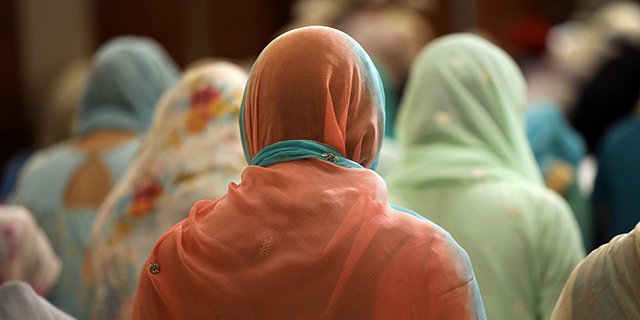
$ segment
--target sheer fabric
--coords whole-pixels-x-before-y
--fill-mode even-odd
[[[388,177],[390,202],[417,212],[446,229],[469,254],[483,298],[488,319],[548,319],[564,285],[572,270],[584,256],[579,229],[567,204],[556,194],[545,188],[526,137],[524,113],[526,94],[524,78],[514,62],[505,52],[482,38],[464,33],[440,38],[424,48],[414,65],[400,112],[397,130],[406,153]]]
[[[188,71],[163,97],[158,107],[155,119],[141,146],[141,150],[135,157],[124,176],[107,198],[98,212],[87,251],[89,256],[85,260],[85,280],[92,288],[90,302],[93,319],[129,319],[140,271],[156,240],[167,230],[187,217],[191,208],[197,201],[205,199],[215,200],[227,192],[227,186],[231,181],[239,182],[241,172],[246,166],[238,129],[238,116],[247,74],[237,66],[226,62],[213,62]]]
[[[330,28],[311,27],[294,30],[279,37],[266,48],[256,63],[246,89],[243,133],[247,135],[245,152],[248,159],[260,158],[259,151],[277,147],[284,139],[288,148],[301,139],[299,155],[310,151],[307,159],[276,161],[265,167],[252,165],[243,171],[241,184],[232,183],[227,194],[216,201],[201,201],[193,207],[188,218],[177,224],[157,241],[141,273],[131,319],[207,319],[211,318],[278,319],[336,319],[485,319],[482,304],[467,256],[446,232],[429,222],[393,209],[387,204],[385,183],[375,172],[358,166],[341,166],[342,156],[366,167],[374,165],[383,134],[382,89],[369,59],[359,46],[345,34]],[[316,149],[325,150],[325,155],[310,155]]]

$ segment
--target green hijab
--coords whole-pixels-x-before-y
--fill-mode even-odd
[[[403,101],[399,112],[397,134],[406,154],[389,178],[397,187],[414,189],[438,185],[465,184],[487,179],[530,182],[542,184],[542,180],[527,139],[525,128],[526,85],[523,75],[515,63],[504,51],[482,38],[469,34],[457,34],[440,38],[424,48],[414,62]]]

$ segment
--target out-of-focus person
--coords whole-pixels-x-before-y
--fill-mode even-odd
[[[591,252],[575,269],[571,275],[556,305],[551,320],[571,320],[575,319],[588,320],[606,320],[613,319],[625,320],[640,319],[640,223],[630,233],[616,236],[608,243]]]
[[[244,170],[241,184],[230,184],[228,193],[216,201],[201,201],[194,206],[188,218],[177,224],[158,239],[141,272],[133,308],[132,319],[209,319],[213,316],[223,318],[298,319],[486,319],[468,257],[445,231],[413,213],[387,204],[385,182],[374,171],[384,133],[383,93],[378,73],[366,52],[349,36],[332,28],[310,27],[288,32],[271,42],[257,59],[248,81],[240,115],[241,134],[246,158],[251,165]]]
[[[525,127],[526,87],[523,75],[511,57],[498,47],[475,35],[457,34],[436,39],[420,53],[412,69],[398,119],[398,135],[405,152],[404,156],[388,176],[390,201],[419,213],[447,230],[469,254],[478,282],[488,319],[548,319],[570,273],[585,255],[578,226],[569,207],[563,199],[545,186],[528,142]]]
[[[136,37],[118,37],[104,44],[94,56],[78,110],[78,128],[73,138],[43,149],[32,156],[21,172],[15,192],[10,199],[11,203],[23,205],[31,211],[50,239],[57,254],[61,257],[64,267],[59,281],[47,298],[56,306],[75,317],[85,320],[87,310],[78,310],[79,300],[87,299],[86,290],[80,282],[80,271],[88,238],[98,207],[116,182],[120,179],[138,148],[139,141],[137,136],[149,127],[155,106],[162,93],[178,79],[179,71],[175,64],[161,46],[151,39]]]
[[[640,202],[638,196],[638,192],[640,184],[640,169],[638,165],[640,161],[640,110],[636,110],[635,113],[622,119],[615,123],[606,131],[598,148],[598,169],[592,197],[596,212],[597,238],[597,244],[604,244],[617,235],[629,232],[640,220]]]
[[[589,251],[594,248],[594,221],[590,198],[579,187],[577,177],[577,170],[587,155],[586,141],[572,128],[567,119],[561,106],[552,100],[538,101],[528,108],[526,125],[528,139],[539,167],[546,183],[547,187],[562,195],[570,206],[575,216],[581,231],[585,248]]]
[[[141,268],[157,239],[175,224],[188,217],[190,209],[198,201],[206,199],[215,200],[227,193],[229,182],[240,183],[240,174],[246,166],[238,125],[238,117],[247,75],[239,66],[226,62],[209,62],[188,70],[176,84],[164,94],[157,108],[153,124],[141,143],[141,152],[137,154],[124,176],[114,188],[99,210],[87,250],[83,277],[92,288],[89,304],[92,314],[91,319],[129,319]]]
[[[31,213],[25,207],[0,205],[0,284],[10,281],[23,281],[32,287],[38,295],[46,296],[58,279],[62,266],[60,259],[56,256],[49,240],[37,223]]]

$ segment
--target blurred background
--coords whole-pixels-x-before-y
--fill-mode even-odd
[[[532,84],[538,79],[547,79],[552,72],[541,72],[549,62],[543,58],[553,52],[562,66],[576,64],[570,78],[574,79],[576,74],[587,73],[597,52],[602,51],[602,45],[577,59],[571,54],[595,41],[591,33],[583,31],[595,12],[606,0],[299,0],[4,0],[0,1],[0,168],[13,155],[20,151],[45,146],[68,136],[73,126],[73,110],[82,88],[83,76],[91,56],[98,46],[114,36],[128,34],[151,36],[162,44],[181,67],[206,57],[225,57],[248,67],[267,43],[280,33],[294,27],[317,24],[330,25],[344,30],[361,42],[367,51],[386,67],[397,94],[401,94],[411,60],[423,45],[435,36],[458,31],[473,31],[497,43],[513,55],[527,73]],[[549,96],[570,107],[572,94],[566,81],[558,85],[532,87],[532,95]],[[560,46],[549,47],[549,30],[558,25],[553,39]]]

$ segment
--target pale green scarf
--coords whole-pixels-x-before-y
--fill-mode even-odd
[[[542,179],[529,146],[526,135],[524,110],[526,102],[526,85],[522,74],[512,59],[503,51],[481,38],[470,34],[457,34],[443,37],[427,46],[415,60],[400,111],[397,131],[399,139],[406,152],[404,157],[389,177],[390,189],[412,189],[446,185],[466,184],[488,179],[517,182],[522,181],[542,184]]]

